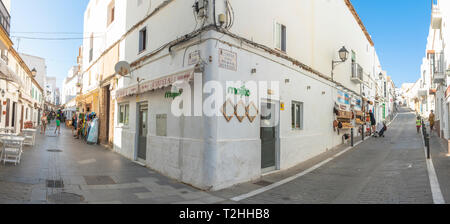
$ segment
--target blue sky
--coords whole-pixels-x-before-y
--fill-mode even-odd
[[[420,66],[422,58],[425,54],[425,48],[430,20],[430,0],[351,0],[372,37],[383,67],[393,79],[398,87],[405,82],[415,82],[420,75]],[[12,13],[11,36],[44,37],[50,38],[59,37],[82,37],[84,11],[89,0],[12,0]],[[16,47],[21,52],[43,57],[47,60],[48,76],[57,76],[58,86],[62,87],[62,82],[70,67],[76,64],[77,49],[82,44],[82,40],[50,41],[21,39],[19,46],[16,38],[12,37]],[[25,33],[21,32],[69,32],[77,34],[47,34]]]
[[[397,87],[400,87],[402,83],[409,82],[415,82],[420,76],[420,66],[425,55],[427,38],[430,24],[431,14],[431,1],[427,0],[352,0],[353,5],[361,18],[373,40],[380,60],[383,68],[393,79]]]
[[[84,11],[89,0],[11,0],[11,36],[40,37],[50,38],[59,37],[67,37],[82,38],[83,24]],[[71,66],[76,65],[76,58],[78,54],[78,48],[82,43],[81,39],[67,41],[49,41],[21,39],[19,46],[17,38],[11,37],[14,43],[15,48],[19,47],[19,52],[38,56],[46,59],[47,67],[47,75],[57,77],[57,84],[61,89],[63,80],[66,76]],[[55,34],[27,33],[30,32],[69,32],[78,34]]]

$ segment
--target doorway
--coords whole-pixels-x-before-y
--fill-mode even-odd
[[[147,145],[148,123],[148,104],[146,103],[138,103],[137,106],[137,146],[136,159],[138,162],[145,163],[147,159]]]
[[[261,101],[261,126],[260,130],[261,144],[261,164],[262,172],[265,173],[273,171],[279,168],[278,162],[279,158],[279,123],[279,104],[273,101],[267,100]]]
[[[21,112],[20,127],[20,131],[24,130],[23,129],[23,125],[24,115],[24,108],[23,104],[21,108]]]
[[[107,144],[111,143],[109,142],[110,130],[110,111],[111,95],[110,86],[109,84],[106,88],[106,120],[105,118],[106,126],[106,135],[105,143]]]
[[[16,125],[16,120],[17,112],[16,114],[17,108],[17,103],[15,102],[13,102],[12,112],[12,116],[11,127],[14,127],[15,129]]]

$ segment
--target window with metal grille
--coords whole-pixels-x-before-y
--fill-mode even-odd
[[[291,111],[292,115],[291,120],[292,118],[292,129],[295,130],[303,130],[303,103],[301,102],[292,101]]]

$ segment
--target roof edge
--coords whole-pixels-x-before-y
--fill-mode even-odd
[[[371,37],[363,23],[361,19],[356,11],[354,7],[350,1],[351,0],[344,0],[351,13],[352,13],[355,19],[361,28],[372,47],[374,46],[374,43]]]

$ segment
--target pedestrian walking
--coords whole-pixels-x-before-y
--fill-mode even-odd
[[[77,115],[75,114],[73,114],[72,119],[72,136],[73,134],[75,138],[74,131],[77,131]]]
[[[41,118],[41,124],[42,122],[41,127],[41,134],[45,134],[46,132],[47,121],[47,117],[46,113],[43,113],[42,117]]]
[[[431,112],[428,121],[429,119],[430,127],[430,134],[432,133],[434,129],[435,119],[435,115],[433,110],[431,110]]]
[[[416,123],[417,133],[420,134],[420,129],[422,125],[421,117],[419,116],[417,116]]]
[[[56,120],[56,124],[55,135],[58,130],[58,137],[60,134],[60,132],[61,118],[62,120],[61,116],[57,115]]]
[[[47,125],[51,125],[52,115],[51,111],[46,117],[47,117]]]
[[[370,110],[369,113],[371,125],[372,131],[374,134],[376,131],[376,120],[374,114],[372,110]]]

